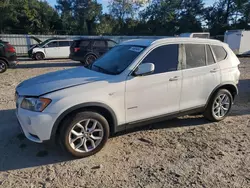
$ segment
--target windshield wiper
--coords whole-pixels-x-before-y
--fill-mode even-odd
[[[112,74],[110,75],[115,75],[115,73],[113,72],[111,72],[99,66],[95,65],[92,65],[102,71],[103,73]]]

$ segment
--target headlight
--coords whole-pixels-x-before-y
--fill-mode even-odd
[[[21,104],[21,108],[32,111],[41,112],[51,103],[51,99],[45,98],[24,98]]]

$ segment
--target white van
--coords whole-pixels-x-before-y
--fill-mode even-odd
[[[180,37],[184,37],[195,38],[205,38],[209,39],[210,37],[210,33],[202,32],[200,33],[184,33],[180,34]]]
[[[225,32],[224,41],[224,42],[228,44],[229,46],[233,51],[236,55],[250,55],[250,31],[242,30],[230,30]]]
[[[38,47],[33,48],[32,53],[32,58],[38,60],[46,59],[51,58],[69,58],[70,51],[70,47],[73,42],[73,40],[71,39],[51,39],[53,40],[49,40],[38,45]]]

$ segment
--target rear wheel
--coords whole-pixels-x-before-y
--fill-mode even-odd
[[[6,62],[2,60],[0,60],[0,73],[3,73],[7,70],[8,66]]]
[[[233,101],[233,98],[231,94],[228,90],[224,89],[220,89],[211,99],[205,111],[204,116],[206,118],[211,121],[220,121],[224,119],[228,114],[230,112]]]
[[[37,52],[35,55],[35,59],[38,60],[43,60],[44,58],[44,54],[41,52]]]
[[[85,65],[83,66],[88,66],[95,62],[97,58],[95,55],[91,54],[90,54],[86,56],[83,63]]]
[[[72,155],[76,157],[85,157],[93,155],[102,149],[107,141],[109,136],[109,125],[107,121],[103,116],[95,112],[87,111],[85,112],[81,112],[70,118],[63,123],[62,129],[60,133],[60,140],[63,148]]]

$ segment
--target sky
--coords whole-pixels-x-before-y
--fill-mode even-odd
[[[103,5],[103,11],[106,12],[107,12],[108,1],[110,0],[96,0]],[[204,2],[208,5],[214,4],[213,3],[217,0],[204,0]],[[56,2],[56,0],[47,0],[47,2],[53,6],[55,6]]]

